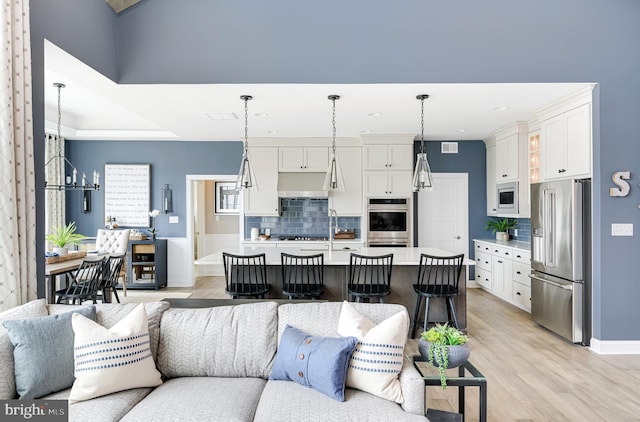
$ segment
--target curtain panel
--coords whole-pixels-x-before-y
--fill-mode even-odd
[[[0,311],[16,306],[36,298],[37,294],[37,285],[35,244],[36,238],[35,187],[33,143],[30,33],[29,26],[29,0],[5,0],[0,5],[0,21],[2,25],[0,32],[0,224],[2,228],[0,232]]]

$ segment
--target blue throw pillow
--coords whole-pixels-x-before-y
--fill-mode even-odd
[[[72,311],[44,317],[21,320],[4,321],[3,325],[6,329],[10,340],[14,347],[14,366],[16,389],[21,399],[34,399],[71,387],[74,382],[74,334],[71,322],[72,313],[78,313],[95,321],[96,317],[95,305]]]
[[[305,386],[313,388],[326,395],[340,401],[344,401],[345,382],[348,364],[352,353],[357,343],[357,337],[319,337],[308,334],[287,324],[281,338],[269,380],[289,380]]]

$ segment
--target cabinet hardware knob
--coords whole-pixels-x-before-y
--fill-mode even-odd
[[[501,264],[504,262],[499,260],[497,262]]]
[[[519,275],[521,275],[521,272],[519,271],[515,272]]]
[[[521,293],[520,292],[516,292],[517,295],[521,295]]]
[[[454,236],[455,239],[460,240],[461,238],[461,236]]]

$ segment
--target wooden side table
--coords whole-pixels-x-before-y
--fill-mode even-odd
[[[487,379],[469,360],[458,368],[458,377],[447,377],[447,386],[458,387],[458,410],[464,422],[465,396],[465,387],[479,387],[479,422],[487,422]],[[423,377],[425,386],[441,386],[440,376],[423,374],[423,369],[428,363],[423,359],[421,355],[413,355],[410,358],[414,366]],[[446,412],[436,411],[434,415],[430,415],[430,419],[439,420],[456,420],[454,417],[448,418],[444,416]]]

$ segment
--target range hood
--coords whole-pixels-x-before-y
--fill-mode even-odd
[[[328,198],[328,191],[323,189],[323,185],[326,173],[310,172],[280,172],[278,176],[277,190],[279,198]]]

